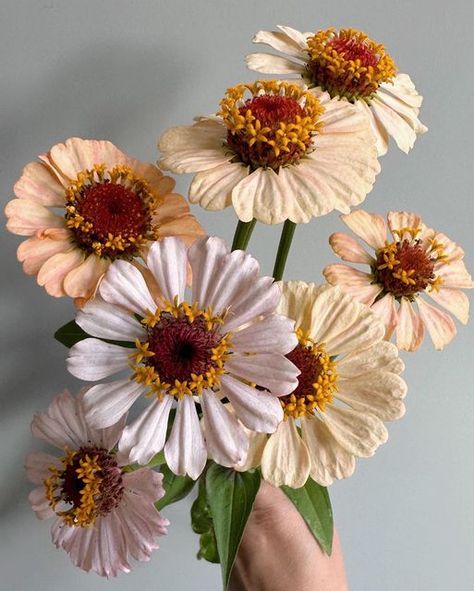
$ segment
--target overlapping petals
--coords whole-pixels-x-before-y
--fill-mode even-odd
[[[36,275],[38,283],[53,297],[69,296],[77,299],[78,305],[93,297],[98,283],[113,260],[123,257],[127,259],[145,254],[151,241],[166,236],[179,236],[188,244],[203,233],[201,226],[191,214],[184,198],[173,192],[174,180],[166,176],[154,165],[139,161],[125,154],[108,141],[87,140],[72,138],[52,147],[48,153],[40,156],[40,162],[30,162],[24,169],[14,188],[16,197],[7,204],[5,212],[8,219],[7,227],[13,233],[28,237],[18,248],[18,258],[27,274]]]
[[[427,127],[421,123],[418,117],[423,98],[417,91],[410,77],[404,73],[397,73],[389,80],[380,82],[374,92],[368,97],[351,99],[356,109],[367,116],[376,141],[378,154],[383,155],[388,151],[389,137],[393,138],[399,148],[406,153],[412,148],[418,135],[427,132]],[[264,53],[255,53],[247,56],[247,64],[249,68],[261,73],[282,75],[286,78],[293,77],[301,79],[318,95],[324,87],[319,80],[314,78],[314,71],[311,67],[311,52],[308,42],[318,34],[310,32],[301,32],[286,26],[278,26],[279,31],[259,31],[252,41],[267,45],[284,55],[276,55]],[[347,77],[354,75],[354,70],[361,67],[361,63],[355,63],[356,55],[350,64],[347,57]],[[345,99],[342,89],[338,94],[336,88],[332,88],[331,97]],[[328,40],[334,39],[336,32],[328,29]],[[360,33],[352,30],[346,30],[347,33]]]
[[[285,412],[285,419],[268,439],[259,434],[253,434],[248,459],[237,469],[247,469],[260,465],[265,479],[275,486],[285,485],[298,488],[304,485],[308,477],[325,486],[330,485],[334,480],[350,476],[355,468],[355,457],[371,457],[378,447],[387,440],[388,434],[384,422],[400,418],[406,412],[403,402],[406,392],[406,383],[399,377],[404,367],[395,346],[383,340],[384,326],[376,314],[337,287],[308,284],[301,282],[283,283],[283,293],[279,311],[296,321],[299,346],[289,356],[301,370],[298,387],[290,396],[281,399]]]
[[[163,448],[167,463],[173,472],[197,478],[203,469],[209,455],[222,465],[234,465],[247,456],[248,440],[240,423],[231,416],[220,400],[225,396],[232,404],[237,418],[247,427],[266,433],[275,431],[283,416],[278,396],[287,395],[297,384],[298,370],[285,356],[296,344],[292,321],[275,313],[281,295],[279,286],[269,277],[259,277],[259,265],[252,256],[242,251],[231,252],[220,238],[208,237],[197,241],[189,250],[177,238],[166,238],[152,245],[147,258],[147,268],[160,290],[160,300],[153,298],[141,273],[130,262],[118,261],[111,266],[99,287],[100,298],[86,305],[77,315],[77,323],[93,337],[82,341],[72,347],[68,360],[69,371],[79,378],[94,381],[110,376],[118,376],[113,381],[94,385],[84,396],[86,417],[95,427],[106,427],[119,419],[143,395],[150,395],[148,407],[124,430],[118,449],[129,454],[132,460],[144,464]],[[192,267],[193,285],[189,303],[185,298],[187,264]],[[168,421],[172,407],[176,409],[170,436],[166,437]],[[203,413],[205,436],[201,429],[196,402]],[[104,342],[102,338],[130,344],[129,348]]]
[[[30,453],[25,461],[28,478],[38,486],[30,494],[30,502],[39,519],[55,518],[51,528],[53,543],[67,552],[75,565],[86,571],[92,570],[101,576],[114,577],[121,571],[130,572],[130,558],[142,561],[149,560],[153,550],[158,548],[158,538],[167,533],[168,522],[155,508],[154,503],[164,495],[161,474],[144,467],[131,473],[122,470],[129,460],[125,455],[116,456],[114,450],[123,430],[125,415],[119,423],[103,429],[92,428],[84,415],[83,394],[75,398],[66,391],[54,399],[45,413],[38,413],[32,423],[32,433],[62,451],[62,457],[40,452]]]
[[[375,252],[371,253],[350,236],[339,232],[330,236],[330,243],[335,253],[345,261],[370,265],[369,273],[344,264],[330,264],[323,270],[328,283],[340,286],[354,297],[370,306],[384,320],[387,340],[395,333],[397,346],[401,349],[413,351],[419,348],[427,331],[436,349],[441,349],[452,340],[457,330],[450,313],[465,325],[469,319],[469,301],[462,289],[473,288],[473,283],[463,261],[464,251],[443,234],[425,226],[417,214],[402,212],[389,212],[386,223],[382,216],[359,210],[340,217],[344,223]]]

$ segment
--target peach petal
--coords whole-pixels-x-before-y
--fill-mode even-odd
[[[460,289],[465,288],[473,288],[474,284],[470,275],[465,266],[464,261],[456,261],[447,265],[440,265],[438,269],[436,269],[437,275],[441,277],[443,287]]]
[[[327,281],[333,285],[341,285],[344,289],[346,286],[355,287],[365,287],[371,284],[373,279],[371,274],[353,268],[344,264],[336,263],[331,265],[326,266],[323,273]]]
[[[391,294],[387,294],[371,305],[371,309],[378,314],[378,316],[382,318],[386,329],[385,336],[386,341],[390,339],[398,323],[398,316],[396,302],[395,298]]]
[[[400,306],[398,314],[398,322],[396,330],[397,347],[402,350],[411,351],[417,350],[423,341],[424,337],[424,326],[422,320],[415,311],[412,303],[407,298],[401,297]]]
[[[101,278],[105,273],[110,264],[110,261],[99,257],[94,254],[90,254],[79,266],[72,269],[65,277],[63,285],[64,290],[67,295],[74,298],[81,298],[88,299],[94,296]]]
[[[164,196],[172,192],[176,183],[173,177],[165,176],[157,166],[153,164],[133,159],[130,159],[129,165],[135,172],[139,176],[145,179],[150,185],[152,189],[157,195]]]
[[[358,241],[344,233],[336,232],[329,237],[329,242],[336,255],[346,261],[360,263],[372,264],[375,259],[365,251]]]
[[[425,325],[425,326],[429,333],[434,345],[437,350],[442,350],[446,344],[450,342],[456,334],[457,330],[454,322],[450,316],[441,310],[427,303],[421,297],[417,299],[417,303],[421,318]]]
[[[7,229],[13,233],[20,235],[30,236],[36,232],[50,228],[65,228],[64,218],[53,213],[41,204],[31,200],[23,199],[13,199],[7,205],[5,209],[5,213],[8,219],[7,225]]]
[[[469,317],[469,300],[466,294],[460,290],[440,287],[442,288],[438,291],[426,291],[427,295],[433,299],[436,303],[446,309],[458,319],[462,324],[467,324]]]
[[[437,233],[433,236],[433,240],[443,245],[443,253],[444,257],[441,265],[445,265],[460,260],[464,257],[464,251],[461,247],[451,240],[443,233]]]
[[[85,255],[83,251],[77,248],[71,248],[69,251],[57,254],[48,259],[41,268],[37,278],[38,284],[45,287],[47,293],[55,297],[60,297],[66,295],[63,286],[63,281],[66,275],[73,269],[78,266],[83,262]]]
[[[160,226],[159,233],[160,239],[169,236],[175,236],[182,239],[189,247],[198,238],[205,235],[205,232],[200,224],[193,215],[189,214],[176,220],[170,221]]]
[[[15,185],[14,190],[15,195],[19,198],[35,201],[45,206],[62,206],[65,202],[65,196],[64,189],[56,177],[48,167],[41,163],[35,162],[31,162],[24,167],[22,175]]]
[[[71,247],[71,240],[57,239],[45,237],[46,238],[31,237],[20,244],[17,251],[17,257],[19,261],[23,263],[23,269],[26,274],[31,275],[37,274],[44,263],[55,254],[69,250]],[[66,231],[67,236],[70,233]]]
[[[405,211],[400,212],[390,211],[387,217],[389,230],[393,233],[394,230],[399,230],[403,228],[418,228],[423,226],[420,216],[414,213],[404,212]]]
[[[154,223],[162,224],[190,214],[190,209],[185,197],[175,193],[170,193],[165,196],[162,203],[156,211],[154,218]]]
[[[363,210],[355,210],[349,214],[341,216],[342,221],[358,236],[364,240],[367,244],[375,249],[384,247],[387,236],[387,227],[384,219],[382,216],[375,214],[371,214]]]

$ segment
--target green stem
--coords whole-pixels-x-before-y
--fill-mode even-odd
[[[274,266],[273,275],[274,279],[277,281],[282,279],[288,255],[291,245],[296,226],[297,225],[289,220],[286,220],[283,227]]]
[[[239,219],[234,235],[232,246],[232,251],[237,250],[246,250],[251,236],[256,223],[256,219],[254,219],[249,222],[243,222]]]

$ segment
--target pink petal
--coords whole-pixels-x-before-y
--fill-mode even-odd
[[[105,342],[94,338],[86,338],[71,347],[67,361],[67,368],[71,374],[80,379],[91,381],[95,381],[112,375],[128,368],[130,360],[130,353],[134,351],[127,347],[123,347]]]
[[[192,299],[204,307],[207,305],[208,298],[213,288],[216,277],[216,271],[221,268],[225,257],[230,251],[223,239],[216,237],[207,237],[197,240],[188,252],[188,258],[192,268],[193,280],[193,286]]]
[[[14,185],[14,192],[17,197],[37,202],[45,206],[55,206],[60,207],[65,205],[65,193],[64,188],[59,182],[56,176],[52,174],[51,170],[43,164],[38,162],[31,162],[24,167],[21,178]]]
[[[92,387],[85,393],[83,400],[84,411],[89,425],[95,428],[104,427],[108,427],[118,422],[129,409],[136,400],[146,391],[146,387],[131,380],[126,379],[109,383],[99,384]]]
[[[23,263],[23,268],[24,272],[30,275],[36,275],[46,261],[56,254],[69,251],[72,246],[70,239],[70,231],[65,230],[47,230],[43,232],[41,238],[34,236],[22,242],[19,246],[17,252],[17,257],[19,261]],[[53,236],[56,232],[60,233],[60,237]]]
[[[449,315],[437,308],[429,304],[420,297],[416,299],[421,318],[425,326],[429,333],[434,345],[437,350],[442,350],[446,344],[450,342],[456,334],[457,330],[454,322]]]
[[[35,484],[43,484],[44,480],[48,478],[51,474],[49,470],[50,467],[54,467],[59,468],[61,465],[59,458],[43,452],[34,452],[28,454],[25,460],[25,468],[28,479]]]
[[[187,262],[187,249],[183,241],[177,238],[169,237],[152,243],[147,259],[147,265],[156,280],[164,298],[172,302],[177,295],[179,301],[183,301],[186,284]]]
[[[375,259],[370,255],[366,251],[360,244],[360,243],[351,237],[343,233],[338,232],[332,234],[329,238],[329,242],[336,255],[346,261],[358,263],[365,263],[371,265]]]
[[[422,320],[415,311],[412,303],[407,298],[401,297],[400,306],[398,314],[398,322],[396,330],[397,340],[397,347],[402,350],[411,351],[417,350],[423,341],[424,337],[424,328]]]
[[[442,285],[439,291],[431,290],[427,290],[425,293],[435,301],[439,305],[446,309],[458,319],[462,324],[467,324],[469,317],[469,300],[466,294],[460,290],[445,288]]]
[[[53,213],[41,204],[33,200],[21,199],[13,199],[7,203],[5,210],[5,214],[8,218],[7,229],[14,234],[29,236],[39,231],[52,228],[65,228],[65,223],[64,218]]]
[[[297,376],[300,372],[297,367],[281,354],[273,353],[258,353],[250,356],[233,355],[226,363],[226,369],[232,373],[247,381],[253,382],[269,390],[273,394],[277,396],[282,396],[290,394],[297,388],[298,384]]]
[[[110,265],[110,261],[99,257],[94,254],[90,254],[83,263],[69,272],[66,276],[63,283],[64,291],[68,296],[76,298],[89,298],[94,296],[100,280]]]
[[[294,320],[278,314],[273,314],[258,321],[232,335],[232,342],[233,350],[237,352],[247,352],[255,353],[272,352],[285,354],[291,352],[298,343],[294,330],[295,324]]]
[[[199,477],[206,463],[207,457],[207,453],[204,440],[195,406],[194,399],[190,396],[185,396],[178,403],[176,415],[170,436],[164,448],[165,458],[169,467],[175,474],[182,475],[188,474],[191,478],[196,479]]]
[[[107,303],[99,298],[95,298],[94,300],[88,303],[77,313],[76,320],[77,324],[85,331],[92,336],[105,339],[134,342],[136,338],[143,340],[146,333],[143,325],[136,320],[131,314],[124,311],[117,307]]]
[[[398,315],[396,301],[394,297],[390,294],[386,294],[381,298],[371,305],[371,309],[381,318],[385,326],[386,331],[385,334],[385,339],[389,341],[398,323]]]
[[[441,265],[436,269],[437,275],[441,277],[443,281],[442,286],[448,288],[460,289],[467,288],[473,288],[474,284],[471,277],[466,268],[464,262],[459,260],[446,265]]]
[[[31,505],[38,519],[44,520],[50,518],[54,515],[54,511],[50,508],[49,502],[45,495],[45,486],[41,486],[34,489],[29,493],[28,498]]]
[[[349,214],[341,216],[342,221],[357,235],[364,240],[367,244],[375,249],[384,247],[387,236],[387,227],[385,221],[381,215],[367,213],[363,210],[355,210]]]

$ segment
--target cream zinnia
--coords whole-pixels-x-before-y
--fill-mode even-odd
[[[38,413],[32,423],[33,435],[62,450],[63,455],[59,457],[42,452],[30,453],[26,460],[27,475],[32,482],[38,485],[29,495],[32,507],[39,519],[55,518],[51,531],[53,543],[67,552],[75,565],[86,571],[92,570],[101,576],[114,577],[121,571],[130,572],[130,557],[140,561],[149,560],[153,550],[158,548],[158,537],[167,533],[168,520],[164,519],[153,504],[163,496],[162,475],[147,468],[129,472],[123,470],[128,461],[126,455],[117,456],[115,448],[124,426],[124,421],[100,430],[91,427],[84,415],[81,394],[76,398],[65,392],[55,397],[46,413]]]
[[[17,198],[8,203],[5,212],[8,218],[7,228],[13,233],[30,237],[18,247],[18,256],[26,273],[36,275],[38,282],[51,295],[79,298],[78,303],[93,296],[99,281],[112,261],[122,258],[129,260],[144,253],[152,241],[167,236],[179,236],[189,244],[204,231],[191,213],[184,198],[172,192],[175,182],[170,177],[164,176],[155,165],[141,162],[123,153],[110,142],[72,138],[63,143],[53,146],[49,152],[40,156],[41,162],[30,162],[13,189]]]
[[[344,223],[375,251],[372,256],[354,238],[342,233],[335,233],[330,238],[330,243],[335,253],[345,261],[368,264],[371,272],[367,273],[343,264],[333,264],[326,267],[323,272],[328,282],[340,286],[356,298],[371,306],[384,320],[388,340],[396,330],[397,347],[413,352],[422,344],[426,327],[436,349],[442,349],[456,334],[456,324],[446,312],[428,303],[422,295],[426,295],[437,304],[452,314],[463,324],[467,323],[469,315],[469,299],[460,289],[472,288],[474,285],[463,261],[464,251],[443,234],[425,226],[418,215],[405,212],[390,212],[387,217],[387,224],[381,216],[360,210],[341,216]]]
[[[400,418],[405,412],[403,401],[406,391],[406,385],[399,375],[404,367],[395,346],[383,340],[384,326],[375,313],[343,292],[340,288],[295,282],[283,283],[282,296],[279,311],[296,321],[297,346],[286,356],[300,369],[296,390],[280,399],[285,419],[265,443],[266,436],[254,434],[248,460],[237,469],[248,469],[261,463],[263,478],[275,486],[285,485],[298,488],[304,485],[308,477],[325,486],[332,484],[333,480],[350,476],[355,468],[355,457],[371,457],[388,436],[384,422]]]
[[[229,89],[221,103],[221,108],[216,117],[200,117],[194,125],[171,128],[163,134],[158,145],[161,153],[160,167],[179,173],[196,173],[189,190],[190,201],[210,210],[219,210],[232,205],[241,221],[248,222],[254,218],[266,224],[275,224],[288,220],[297,223],[307,223],[312,217],[324,215],[335,209],[344,212],[363,201],[372,188],[376,175],[380,170],[373,138],[365,116],[349,103],[331,99],[326,92],[317,97],[296,85],[277,81],[260,81],[250,84],[241,84]]]
[[[398,72],[394,62],[382,44],[376,42],[360,31],[353,29],[336,30],[331,28],[313,33],[303,33],[286,26],[278,26],[279,31],[259,31],[253,39],[254,43],[263,43],[282,53],[286,57],[263,53],[257,53],[247,56],[248,68],[262,73],[292,75],[301,77],[305,84],[317,95],[322,91],[327,91],[331,97],[349,101],[359,110],[367,115],[376,140],[379,156],[387,153],[389,137],[393,137],[401,151],[408,152],[414,145],[417,135],[428,131],[418,118],[422,99],[408,75]]]
[[[283,415],[278,396],[287,395],[296,386],[298,370],[284,355],[295,347],[293,321],[274,313],[280,298],[280,289],[271,277],[259,277],[259,265],[253,257],[242,251],[231,252],[220,238],[210,237],[198,241],[188,250],[179,239],[167,238],[152,245],[147,260],[148,267],[161,291],[162,297],[158,301],[153,298],[140,272],[131,263],[116,261],[98,287],[101,298],[87,305],[78,313],[77,324],[94,337],[134,343],[133,348],[122,347],[93,338],[84,340],[72,347],[67,365],[73,375],[86,380],[99,380],[125,370],[130,374],[123,379],[93,386],[85,395],[86,414],[94,426],[106,426],[117,421],[141,395],[146,395],[151,403],[130,426],[126,427],[119,443],[119,450],[127,452],[134,461],[144,464],[163,448],[167,464],[173,472],[197,478],[203,470],[208,454],[221,465],[230,466],[240,461],[247,453],[248,439],[238,420],[255,431],[274,432]],[[189,263],[192,269],[193,285],[191,300],[185,301],[186,270]],[[169,413],[176,401],[176,414],[169,438],[165,443]],[[225,397],[232,403],[236,416],[232,415],[220,400]],[[202,409],[205,437],[202,432],[196,407],[197,402]]]

